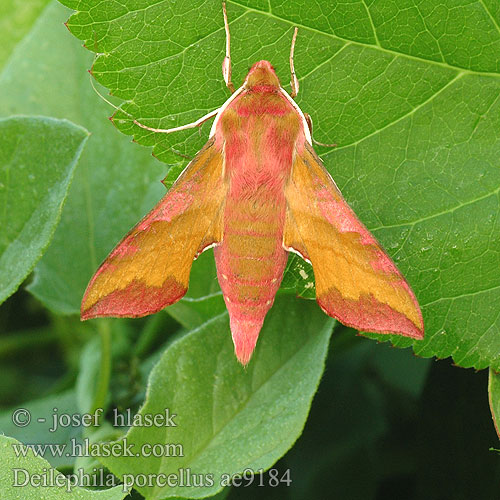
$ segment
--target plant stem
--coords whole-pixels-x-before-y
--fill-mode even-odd
[[[154,343],[155,340],[158,333],[159,326],[163,323],[164,318],[162,314],[155,314],[149,318],[135,346],[134,350],[134,354],[139,358],[143,357],[148,351]]]
[[[92,407],[90,413],[94,412],[99,408],[105,408],[107,401],[111,372],[111,329],[109,321],[105,320],[100,320],[98,323],[98,329],[101,340],[101,348],[100,373]],[[104,418],[104,411],[100,418]]]

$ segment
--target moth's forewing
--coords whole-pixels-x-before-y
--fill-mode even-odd
[[[343,197],[310,145],[306,143],[301,154],[297,154],[292,169],[292,175],[285,192],[288,207],[284,241],[285,246],[295,250],[312,263],[316,284],[317,301],[325,312],[347,325],[362,331],[399,334],[418,339],[423,338],[423,320],[418,303],[413,292],[392,261],[372,235],[358,219]]]
[[[223,179],[223,157],[212,138],[190,164],[165,196],[125,237],[114,249],[99,268],[87,287],[81,306],[81,318],[86,319],[103,316],[124,317],[138,317],[154,313],[180,299],[187,291],[190,271],[194,257],[206,247],[220,240],[222,236],[221,211],[227,188]]]

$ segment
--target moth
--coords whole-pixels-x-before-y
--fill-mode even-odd
[[[159,129],[148,127],[134,120],[137,125],[157,133],[168,133],[197,126],[215,116],[208,140],[160,202],[130,231],[108,256],[90,281],[82,301],[81,316],[83,320],[104,316],[123,317],[139,317],[155,313],[182,298],[187,291],[192,261],[204,251],[213,247],[218,279],[229,315],[231,332],[237,358],[245,366],[250,360],[266,315],[272,305],[281,283],[289,252],[293,252],[312,264],[316,285],[317,302],[325,313],[360,331],[397,334],[418,339],[423,338],[424,330],[422,315],[414,293],[390,258],[350,208],[313,148],[310,121],[294,101],[299,89],[294,67],[294,49],[297,33],[295,28],[290,51],[291,95],[283,89],[271,64],[263,59],[252,66],[241,87],[235,90],[231,77],[230,40],[226,10],[223,4],[224,23],[226,32],[226,54],[222,65],[224,81],[232,94],[221,107],[193,123],[171,129]]]

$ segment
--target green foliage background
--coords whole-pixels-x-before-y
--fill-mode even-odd
[[[492,423],[488,418],[486,376],[413,357],[410,349],[398,350],[353,335],[355,333],[324,317],[314,301],[298,299],[312,294],[301,277],[298,259],[289,260],[284,286],[266,322],[253,360],[246,371],[235,360],[212,257],[208,252],[194,263],[188,296],[164,312],[144,320],[99,320],[80,324],[77,316],[83,289],[100,262],[120,238],[165,192],[158,181],[166,175],[170,183],[207,138],[209,126],[170,135],[153,134],[135,126],[129,116],[154,127],[171,127],[198,119],[228,98],[220,70],[225,42],[219,1],[64,0],[73,13],[56,2],[7,0],[0,9],[0,297],[3,301],[37,264],[24,286],[0,307],[3,415],[0,415],[0,431],[23,442],[68,442],[73,437],[98,441],[122,440],[126,429],[112,429],[108,418],[95,428],[48,433],[47,427],[32,424],[22,430],[11,423],[11,406],[28,407],[34,415],[50,416],[53,406],[72,414],[101,408],[160,413],[166,406],[179,416],[179,428],[134,428],[126,436],[132,442],[183,443],[185,457],[99,460],[67,457],[30,458],[25,465],[35,472],[46,461],[63,472],[104,466],[119,476],[192,467],[193,472],[233,473],[275,466],[282,474],[289,467],[293,486],[229,488],[219,494],[230,498],[497,498],[498,458],[486,449],[497,444]],[[424,341],[368,335],[399,347],[411,347],[414,353],[429,358],[450,358],[457,366],[492,369],[488,388],[494,419],[500,411],[500,8],[495,0],[393,2],[388,0],[306,3],[279,0],[227,2],[232,37],[233,79],[238,84],[256,59],[270,59],[287,89],[289,47],[293,26],[299,26],[295,63],[301,86],[297,104],[314,119],[314,138],[338,144],[337,149],[317,148],[326,166],[359,216],[392,255],[422,304],[427,334]],[[217,485],[203,488],[139,488],[134,495],[158,499],[168,496],[205,497],[218,491]],[[17,498],[8,471],[16,461],[8,438],[1,438],[0,498]],[[91,68],[102,93],[120,107],[112,123],[105,119],[114,111],[93,92],[86,70]],[[75,495],[123,497],[119,490]],[[302,437],[312,398],[322,381]],[[47,490],[55,499],[65,494],[56,489]]]

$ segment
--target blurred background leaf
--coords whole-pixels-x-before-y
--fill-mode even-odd
[[[54,430],[54,414],[71,414],[75,411],[76,401],[74,390],[68,390],[44,398],[32,400],[23,407],[29,411],[32,421],[27,427],[16,426],[13,422],[13,415],[16,408],[11,408],[0,413],[0,433],[14,438],[20,442],[27,444],[70,444],[72,438],[76,439],[78,443],[82,442],[80,438],[81,426],[70,427],[57,426]],[[64,453],[61,457],[47,450],[42,456],[54,467],[69,467],[75,462],[75,457],[68,456]]]
[[[14,447],[20,444],[15,439],[0,435],[0,456],[2,464],[0,471],[0,489],[3,499],[8,500],[19,499],[20,488],[22,487],[22,498],[28,500],[40,500],[40,487],[44,488],[43,498],[47,500],[122,500],[127,494],[120,485],[104,491],[92,491],[78,487],[70,488],[65,484],[64,477],[57,470],[52,471],[55,476],[51,476],[51,468],[49,463],[43,458],[35,455],[30,449],[25,457],[16,455]],[[37,483],[37,478],[45,477],[49,483],[53,477],[60,475],[61,486],[57,485],[49,487]],[[17,468],[17,486],[11,470]],[[26,486],[18,486],[26,481]]]
[[[50,0],[4,0],[0,5],[0,38],[2,42],[0,45],[0,69],[2,68],[16,44],[28,33],[46,5],[48,4]]]
[[[0,215],[0,227],[4,228],[0,235],[0,304],[13,293],[32,269],[47,246],[60,218],[62,209],[73,174],[77,162],[88,136],[86,130],[66,121],[40,117],[19,117],[0,120],[0,204],[3,209]]]

